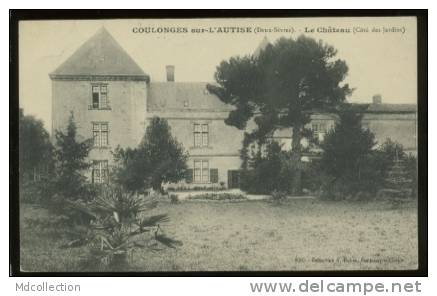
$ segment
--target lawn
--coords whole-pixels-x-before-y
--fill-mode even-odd
[[[417,216],[416,205],[411,204],[396,208],[381,202],[331,202],[314,199],[297,199],[284,201],[280,206],[267,201],[221,202],[192,201],[173,204],[162,202],[154,211],[168,214],[171,220],[166,225],[162,225],[167,234],[184,242],[182,246],[176,249],[166,249],[160,252],[137,250],[133,255],[131,269],[135,271],[214,271],[281,270],[314,270],[413,269],[417,268]],[[20,218],[21,238],[21,268],[25,271],[78,271],[78,260],[84,249],[61,249],[63,228],[44,224],[50,220],[50,216],[43,210],[27,205],[22,205]]]

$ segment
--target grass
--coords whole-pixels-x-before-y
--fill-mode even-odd
[[[393,270],[417,268],[417,213],[415,204],[396,208],[382,202],[334,202],[306,199],[286,200],[279,205],[266,201],[245,201],[236,203],[214,202],[190,202],[175,204],[163,202],[154,211],[158,213],[169,213],[170,222],[162,226],[168,235],[182,241],[184,245],[176,249],[166,249],[160,252],[145,250],[135,250],[130,268],[134,271],[188,271],[291,270],[341,270],[386,269]],[[23,204],[21,212],[21,268],[26,271],[81,271],[77,265],[84,249],[58,249],[62,242],[62,227],[38,225],[35,221],[51,219],[47,212]]]

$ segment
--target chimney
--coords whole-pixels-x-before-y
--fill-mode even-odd
[[[373,96],[372,100],[373,104],[382,104],[382,96],[379,94],[377,94]]]
[[[174,74],[175,70],[175,66],[173,65],[168,65],[167,64],[166,69],[167,82],[174,82],[175,80]]]

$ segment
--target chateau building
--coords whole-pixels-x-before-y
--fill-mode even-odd
[[[175,77],[175,67],[170,65],[166,66],[167,82],[155,82],[147,75],[103,27],[79,48],[75,53],[50,74],[52,82],[52,131],[65,129],[72,111],[77,127],[78,134],[82,139],[93,138],[94,146],[89,156],[93,164],[90,176],[95,183],[107,182],[108,170],[112,160],[111,150],[118,146],[125,147],[134,147],[139,144],[150,119],[155,116],[167,119],[171,127],[171,132],[189,153],[188,165],[190,169],[185,182],[194,186],[212,186],[221,184],[229,188],[239,187],[238,173],[241,163],[239,152],[242,146],[244,132],[223,123],[232,107],[223,103],[206,89],[206,83],[198,82],[176,82]],[[380,143],[389,138],[402,144],[408,152],[416,153],[416,105],[393,104],[382,104],[381,97],[376,96],[371,104],[366,105],[362,124],[373,131]],[[310,126],[321,140],[328,130],[335,125],[336,116],[328,114],[313,114]],[[273,138],[284,143],[284,148],[291,146],[291,131],[284,129],[274,133]],[[263,39],[262,47],[267,44]]]

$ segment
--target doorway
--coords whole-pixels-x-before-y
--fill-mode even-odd
[[[228,170],[228,187],[229,189],[240,188],[240,171],[238,170]]]

